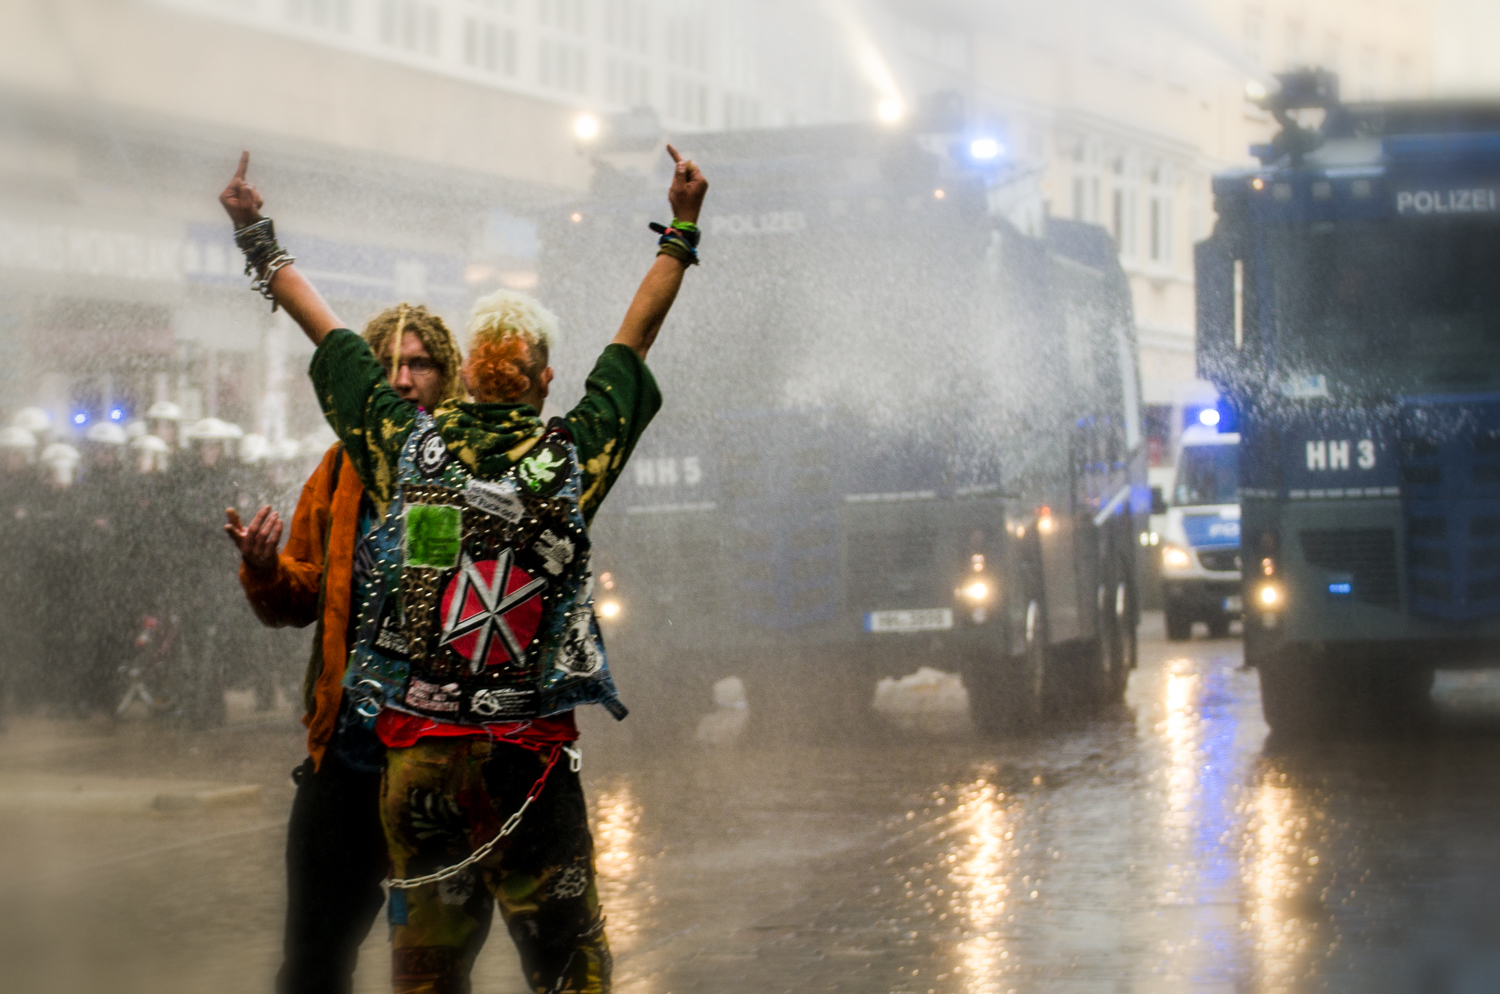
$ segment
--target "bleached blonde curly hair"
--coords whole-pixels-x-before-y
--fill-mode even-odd
[[[551,343],[558,330],[558,317],[532,297],[518,291],[502,289],[479,299],[474,306],[467,327],[469,337],[464,368],[469,387],[476,400],[483,402],[515,402],[525,395],[548,365]]]

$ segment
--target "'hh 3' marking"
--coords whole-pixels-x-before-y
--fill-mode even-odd
[[[1350,440],[1317,440],[1306,442],[1306,467],[1310,471],[1350,470],[1351,446]],[[1362,470],[1370,470],[1376,466],[1376,449],[1373,440],[1365,439],[1357,442],[1357,467]]]

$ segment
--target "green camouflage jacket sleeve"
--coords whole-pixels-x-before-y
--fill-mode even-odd
[[[581,507],[586,519],[591,519],[619,475],[639,439],[661,406],[662,398],[654,377],[641,358],[631,348],[611,343],[601,354],[587,380],[585,396],[565,417],[577,446],[583,478]]]
[[[394,495],[397,483],[397,464],[402,447],[416,425],[418,409],[414,403],[402,399],[386,381],[384,373],[362,338],[346,328],[331,331],[316,350],[309,370],[319,403],[331,427],[340,438],[366,491],[382,515]]]

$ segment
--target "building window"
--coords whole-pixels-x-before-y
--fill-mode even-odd
[[[516,35],[514,29],[502,28],[495,23],[469,18],[465,21],[464,42],[464,61],[467,66],[514,77],[516,69]]]
[[[380,22],[380,38],[386,44],[413,52],[421,52],[430,56],[439,55],[441,31],[441,11],[435,4],[418,2],[414,0],[382,0]]]
[[[1153,195],[1150,199],[1149,210],[1149,248],[1151,261],[1159,263],[1166,261],[1166,234],[1165,205],[1162,198]]]
[[[538,42],[538,82],[542,85],[569,92],[581,94],[587,90],[587,56],[585,51],[563,43],[544,38]]]
[[[288,0],[288,15],[291,20],[318,28],[332,30],[345,34],[350,33],[352,26],[351,0]]]
[[[584,0],[537,0],[537,19],[540,24],[576,34],[581,36],[585,33]]]
[[[616,59],[609,59],[606,64],[606,98],[609,102],[632,107],[650,105],[649,76],[646,68]]]

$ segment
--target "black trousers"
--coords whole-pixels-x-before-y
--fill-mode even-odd
[[[311,758],[292,774],[298,785],[288,828],[286,855],[288,900],[283,963],[277,979],[277,994],[350,994],[358,952],[384,902],[381,883],[388,871],[387,847],[380,817],[381,774],[357,772],[339,761],[331,752],[325,754],[321,769],[314,771]]]

